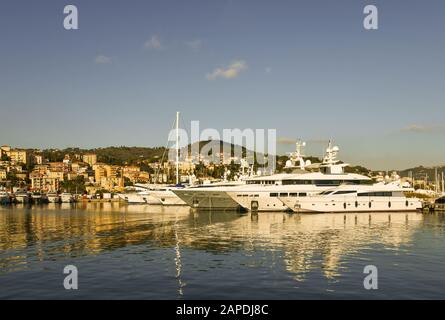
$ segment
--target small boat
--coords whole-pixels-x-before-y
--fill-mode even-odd
[[[66,192],[61,194],[61,202],[64,203],[72,203],[74,202],[74,198],[72,194],[70,193],[66,193]]]
[[[31,198],[28,192],[23,190],[18,190],[20,191],[15,192],[15,198],[17,203],[21,203],[25,204],[30,202]]]
[[[59,203],[61,202],[61,198],[59,194],[54,192],[55,193],[49,193],[47,194],[48,202],[51,203]]]
[[[3,191],[0,191],[0,205],[5,205],[10,204],[11,201],[10,196],[7,192]]]
[[[436,200],[435,199],[434,206],[434,210],[437,211],[445,211],[445,196],[440,198]]]
[[[47,203],[48,201],[47,195],[43,193],[39,192],[35,192],[31,194],[31,197],[34,204],[40,204]]]

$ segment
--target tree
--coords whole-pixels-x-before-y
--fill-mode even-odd
[[[61,189],[65,190],[66,192],[75,193],[84,193],[86,189],[85,186],[84,176],[79,176],[72,180],[69,180],[65,179],[61,184]]]

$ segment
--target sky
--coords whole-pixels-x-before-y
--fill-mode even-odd
[[[279,140],[278,151],[282,153],[294,150],[293,139],[307,140],[306,154],[321,156],[330,138],[339,146],[341,160],[375,169],[401,169],[419,165],[445,164],[445,122],[444,103],[445,91],[444,28],[445,2],[441,0],[342,1],[298,0],[245,0],[75,1],[47,0],[43,1],[1,0],[0,8],[0,144],[30,148],[38,148],[78,146],[84,148],[112,146],[164,146],[177,110],[181,112],[181,127],[189,131],[191,120],[200,120],[200,128],[276,129]],[[79,11],[79,30],[65,30],[63,8],[69,4],[76,5]],[[379,30],[365,30],[363,8],[369,4],[376,5],[379,15]]]

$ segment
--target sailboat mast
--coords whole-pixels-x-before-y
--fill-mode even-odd
[[[176,115],[176,183],[178,186],[179,182],[179,112],[177,112]]]

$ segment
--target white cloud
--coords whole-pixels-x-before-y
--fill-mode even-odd
[[[246,65],[245,61],[239,60],[240,61],[235,61],[225,68],[217,68],[211,73],[207,74],[207,76],[206,76],[208,80],[214,80],[218,78],[230,79],[235,78],[239,75],[239,73],[247,69],[247,65]]]
[[[420,124],[412,124],[410,125],[405,127],[400,130],[401,132],[422,133],[430,133],[441,132],[445,132],[445,125],[441,124],[426,124],[428,125]]]
[[[150,39],[145,42],[144,47],[147,49],[159,50],[162,49],[162,45],[160,41],[158,36],[157,35],[153,35]]]
[[[104,55],[100,55],[95,58],[95,63],[98,64],[111,64],[112,62],[112,58]]]
[[[187,41],[186,44],[189,48],[195,51],[197,51],[201,49],[202,45],[202,40],[198,39],[194,39],[196,40]]]

